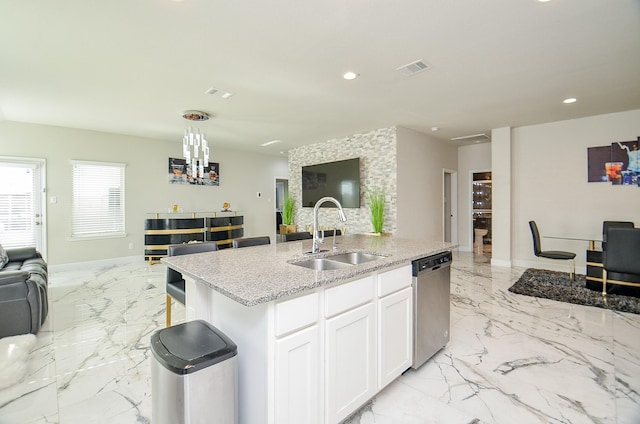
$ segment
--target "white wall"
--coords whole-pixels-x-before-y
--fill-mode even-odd
[[[405,238],[424,239],[443,241],[444,237],[443,222],[443,212],[444,190],[443,169],[455,170],[458,166],[458,159],[457,146],[437,140],[425,134],[401,127],[397,127],[397,236]]]
[[[245,236],[275,235],[274,190],[275,176],[287,175],[287,158],[243,152],[217,149],[213,140],[211,161],[220,163],[220,187],[214,187],[169,185],[167,181],[167,165],[169,157],[182,157],[182,148],[180,135],[172,142],[90,131],[5,121],[0,123],[0,155],[42,158],[47,160],[47,197],[57,196],[57,204],[47,204],[48,244],[48,262],[54,265],[131,256],[144,256],[144,219],[147,212],[165,211],[174,203],[178,203],[184,211],[216,211],[221,209],[223,202],[231,202],[231,209],[242,211],[245,216]],[[72,159],[127,163],[125,188],[127,238],[85,241],[70,241],[71,227],[72,167],[70,163]],[[127,249],[131,241],[136,245],[133,250]],[[257,199],[257,191],[263,194]]]
[[[507,266],[512,266],[511,251],[511,208],[512,202],[511,197],[512,173],[513,167],[511,161],[512,139],[511,128],[505,127],[492,130],[492,233],[492,256],[491,261],[492,265]]]
[[[467,251],[471,251],[473,243],[472,218],[472,172],[479,170],[491,170],[491,144],[490,142],[463,146],[459,146],[458,151],[458,219],[459,240],[460,250]]]
[[[613,186],[609,183],[587,183],[587,148],[608,145],[616,141],[635,141],[640,134],[640,110],[624,112],[516,128],[512,130],[512,254],[514,265],[550,268],[555,266],[546,261],[541,262],[533,256],[531,235],[528,225],[529,220],[536,220],[541,234],[555,234],[600,237],[602,230],[602,220],[622,220],[635,222],[636,226],[640,226],[640,187],[626,186]],[[569,250],[577,253],[578,273],[584,273],[586,242],[550,240],[542,238],[543,248],[549,250]],[[558,264],[555,269],[566,269],[566,265]]]

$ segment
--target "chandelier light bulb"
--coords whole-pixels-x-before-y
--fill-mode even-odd
[[[207,142],[205,134],[198,129],[194,132],[193,128],[189,127],[185,132],[183,139],[183,154],[187,168],[187,174],[191,178],[200,179],[204,177],[205,167],[209,166],[210,149]],[[192,121],[205,121],[211,116],[205,112],[194,110],[189,110],[182,113],[183,118]]]

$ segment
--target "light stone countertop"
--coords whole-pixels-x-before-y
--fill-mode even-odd
[[[455,245],[450,243],[396,238],[391,236],[380,236],[356,234],[336,237],[338,251],[332,251],[332,237],[325,237],[325,243],[319,246],[325,251],[315,255],[304,254],[311,251],[312,241],[308,240],[234,249],[224,249],[219,251],[190,255],[167,257],[161,260],[166,265],[192,278],[203,281],[216,291],[245,306],[253,306],[282,298],[327,284],[350,280],[375,271],[407,264],[413,260],[452,249]],[[339,253],[347,253],[355,251],[383,255],[380,259],[337,270],[318,271],[295,265],[290,263],[307,259],[324,257]]]

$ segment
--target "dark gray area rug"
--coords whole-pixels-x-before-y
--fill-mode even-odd
[[[582,305],[598,307],[624,312],[640,314],[640,299],[636,297],[617,294],[608,294],[605,299],[599,291],[592,290],[585,287],[586,281],[584,275],[577,274],[574,282],[570,280],[568,273],[530,268],[525,271],[519,279],[508,290],[514,293]]]

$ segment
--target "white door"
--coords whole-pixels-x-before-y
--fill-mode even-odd
[[[326,350],[327,354],[326,367],[326,410],[325,423],[338,423],[356,410],[376,393],[376,325],[374,304],[370,303],[328,320],[326,324]]]
[[[6,248],[34,246],[46,259],[45,222],[45,196],[44,191],[45,159],[37,159],[0,157],[0,244]]]
[[[455,243],[458,241],[457,228],[457,171],[445,169],[443,171],[443,241]]]

